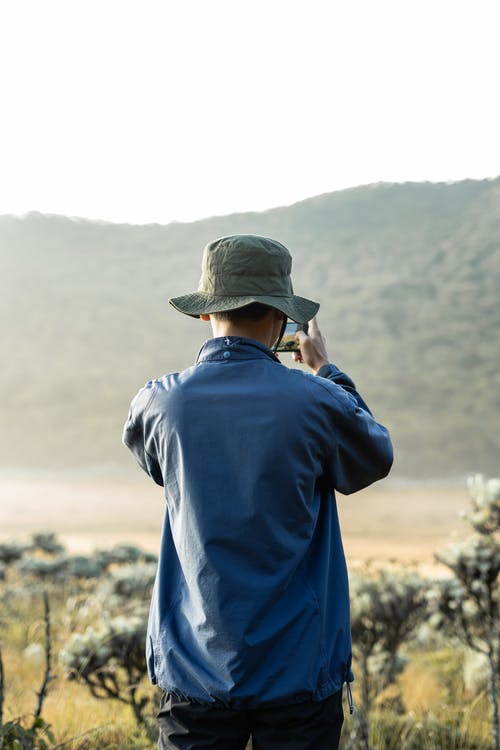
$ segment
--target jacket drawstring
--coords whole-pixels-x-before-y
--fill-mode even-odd
[[[351,715],[354,713],[355,706],[354,704],[351,687],[350,688],[350,684],[347,680],[346,683],[346,693],[349,707],[349,711]]]

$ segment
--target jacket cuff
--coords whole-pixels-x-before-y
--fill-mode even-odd
[[[316,372],[316,376],[327,378],[338,375],[341,372],[337,366],[333,364],[329,363],[329,364],[324,365]]]

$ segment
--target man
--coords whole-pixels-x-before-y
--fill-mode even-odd
[[[337,748],[343,719],[342,686],[352,680],[348,586],[334,491],[350,494],[387,475],[393,459],[388,431],[376,422],[350,379],[330,363],[315,318],[319,304],[292,293],[290,252],[279,242],[251,234],[221,238],[205,246],[199,291],[169,301],[179,311],[211,322],[214,337],[203,346],[193,367],[148,383],[133,400],[123,438],[144,470],[164,489],[166,504],[157,577],[152,599],[148,631],[147,656],[150,678],[164,690],[159,715],[159,748],[215,748],[219,750],[242,750],[252,735],[254,750],[319,750]],[[283,366],[272,351],[288,318],[299,323],[311,322],[308,335],[299,331],[300,354],[295,356],[310,367],[314,375]]]

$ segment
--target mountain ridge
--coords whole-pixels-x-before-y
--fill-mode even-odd
[[[339,194],[348,194],[352,192],[369,189],[376,189],[390,187],[399,187],[416,185],[421,186],[432,186],[441,187],[482,183],[483,184],[493,183],[500,180],[500,175],[480,179],[468,178],[462,180],[418,181],[411,180],[403,181],[377,181],[320,193],[285,204],[281,204],[262,210],[255,210],[237,211],[229,213],[208,215],[191,220],[181,220],[175,219],[165,222],[158,221],[136,222],[117,221],[99,218],[94,218],[77,215],[69,215],[50,212],[43,212],[35,209],[17,213],[0,213],[0,219],[28,219],[32,217],[41,217],[45,219],[62,219],[75,222],[128,227],[167,227],[173,225],[190,225],[215,219],[239,216],[262,215],[279,210],[294,208],[302,204],[319,201],[323,198],[327,198]]]

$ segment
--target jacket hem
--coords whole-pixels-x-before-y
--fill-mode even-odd
[[[335,684],[331,680],[315,692],[305,692],[291,696],[266,700],[262,701],[254,697],[237,698],[237,697],[225,699],[214,697],[205,700],[188,695],[173,686],[168,686],[165,682],[157,685],[165,692],[175,696],[178,700],[191,702],[198,705],[219,706],[226,708],[239,709],[268,708],[293,705],[310,701],[319,702],[325,700],[337,692],[342,689],[343,683]]]

